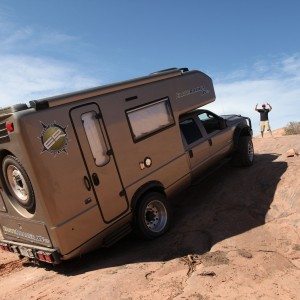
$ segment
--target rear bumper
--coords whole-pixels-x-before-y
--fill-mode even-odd
[[[23,243],[15,242],[3,239],[1,240],[0,241],[0,249],[10,252],[15,253],[19,256],[22,257],[28,257],[29,259],[46,262],[47,263],[55,264],[59,264],[61,261],[61,256],[59,252],[55,249],[47,248]]]

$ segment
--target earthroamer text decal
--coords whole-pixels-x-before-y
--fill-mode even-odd
[[[198,87],[193,88],[180,92],[176,93],[176,98],[179,99],[183,97],[188,96],[192,94],[199,93],[203,95],[210,93],[210,91],[203,86]]]
[[[51,243],[49,239],[39,235],[35,235],[31,233],[24,232],[17,229],[9,228],[5,226],[2,226],[3,232],[4,234],[27,239],[28,240],[33,241],[40,244],[51,245]]]

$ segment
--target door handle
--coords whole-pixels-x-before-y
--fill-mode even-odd
[[[193,159],[193,150],[191,148],[188,152],[191,159],[192,157]]]
[[[88,177],[86,176],[84,176],[84,183],[87,190],[90,191],[91,189],[91,183]]]
[[[212,146],[212,139],[209,138],[208,141],[210,146]]]
[[[97,186],[101,183],[100,182],[98,175],[95,173],[92,174],[92,179],[95,186]]]

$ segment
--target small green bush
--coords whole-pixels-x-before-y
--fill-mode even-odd
[[[285,135],[291,135],[300,134],[300,122],[289,122],[285,128],[284,127],[285,133]]]

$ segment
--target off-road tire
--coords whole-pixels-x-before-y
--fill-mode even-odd
[[[241,138],[240,136],[237,146],[237,148],[233,155],[232,160],[232,164],[235,166],[247,167],[252,165],[254,160],[254,151],[253,144],[251,136],[242,136]],[[250,154],[251,150],[252,148],[252,154],[251,152]]]
[[[34,191],[30,180],[28,175],[26,171],[19,160],[14,156],[10,155],[8,155],[3,159],[2,164],[2,170],[5,183],[7,189],[10,195],[10,197],[13,203],[15,202],[18,205],[25,209],[30,213],[34,213],[36,205]],[[19,171],[23,178],[22,178],[26,184],[27,187],[28,199],[25,203],[20,200],[18,196],[14,191],[9,181],[7,171],[10,165],[14,167]]]
[[[156,192],[152,192],[147,194],[140,199],[135,210],[135,231],[139,237],[150,240],[158,237],[162,235],[169,229],[171,220],[171,209],[169,204],[166,198],[162,193]],[[149,222],[153,216],[153,223]],[[154,212],[151,211],[152,207]],[[156,228],[154,225],[157,223]],[[153,229],[150,229],[152,225]],[[150,216],[152,213],[152,217]]]

